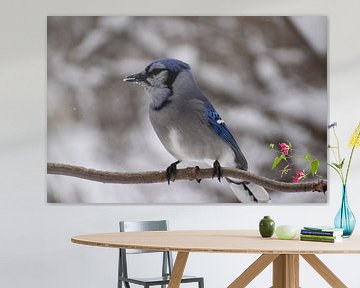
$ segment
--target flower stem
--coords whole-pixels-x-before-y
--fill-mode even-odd
[[[342,181],[343,184],[343,182],[342,175],[340,173],[338,168],[331,164],[327,163],[327,165],[334,169],[338,174],[340,177]]]
[[[347,183],[348,177],[350,166],[352,159],[354,151],[356,146],[354,145],[351,151],[351,152],[347,168],[345,180],[344,184],[346,185]]]
[[[339,140],[336,132],[335,127],[333,127],[333,131],[336,139],[337,145],[338,158],[339,164],[340,164],[342,157],[341,159],[340,150]]]
[[[337,161],[339,163],[337,163],[339,166],[342,161],[341,159],[340,149],[339,140],[336,132],[335,127],[333,127],[333,131],[336,139],[337,145],[338,158]],[[343,184],[346,184],[346,181],[344,181],[344,177],[342,169],[342,166],[340,170],[339,168],[339,173],[341,180]],[[334,152],[335,160],[336,158],[335,154]],[[348,167],[349,169],[349,166]]]

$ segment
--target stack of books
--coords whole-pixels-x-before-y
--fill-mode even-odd
[[[341,241],[342,241],[343,229],[339,228],[329,227],[303,227],[300,234],[300,239],[303,241],[309,241],[324,242],[335,243]]]

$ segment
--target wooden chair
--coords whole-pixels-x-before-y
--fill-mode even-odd
[[[145,250],[125,249],[119,249],[118,282],[118,288],[122,288],[122,284],[124,283],[125,288],[130,288],[130,283],[140,285],[146,288],[157,285],[165,288],[169,282],[172,271],[173,261],[171,252],[167,251],[166,252]],[[136,278],[128,276],[127,261],[127,254],[140,254],[142,253],[163,253],[162,268],[162,274],[160,277],[144,278]],[[160,220],[158,221],[120,221],[120,232],[149,231],[168,231],[168,220]],[[204,288],[204,280],[202,277],[188,276],[183,275],[181,283],[191,283],[193,282],[198,283],[198,288]]]

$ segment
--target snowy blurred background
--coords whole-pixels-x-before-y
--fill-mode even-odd
[[[47,25],[47,95],[47,131],[48,135],[47,154],[48,162],[58,162],[102,170],[121,171],[135,171],[162,170],[175,160],[161,145],[148,120],[148,102],[142,88],[121,81],[125,75],[141,71],[152,60],[165,57],[177,58],[190,64],[200,87],[214,105],[236,138],[249,163],[251,171],[267,177],[284,181],[292,181],[293,173],[280,178],[280,172],[270,170],[274,156],[269,147],[269,143],[291,142],[297,149],[316,156],[324,162],[327,157],[327,120],[328,108],[327,85],[327,17],[310,16],[302,17],[60,17],[50,16]],[[166,183],[141,185],[104,184],[70,177],[47,175],[48,202],[53,203],[232,203],[237,201],[226,183],[213,180],[203,180],[201,184],[185,181],[174,182],[169,187]],[[317,203],[326,202],[326,196],[321,193],[286,193],[272,192],[272,203]],[[301,169],[306,163],[300,158],[294,164],[294,169]],[[326,167],[323,163],[320,167],[319,175],[326,179]]]

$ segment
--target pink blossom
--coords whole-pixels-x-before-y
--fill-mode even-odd
[[[303,169],[299,170],[297,170],[295,176],[293,176],[293,182],[297,183],[306,178],[305,170]]]
[[[289,151],[289,145],[288,145],[285,143],[279,143],[280,149],[281,147],[281,151],[284,155],[288,155]]]

